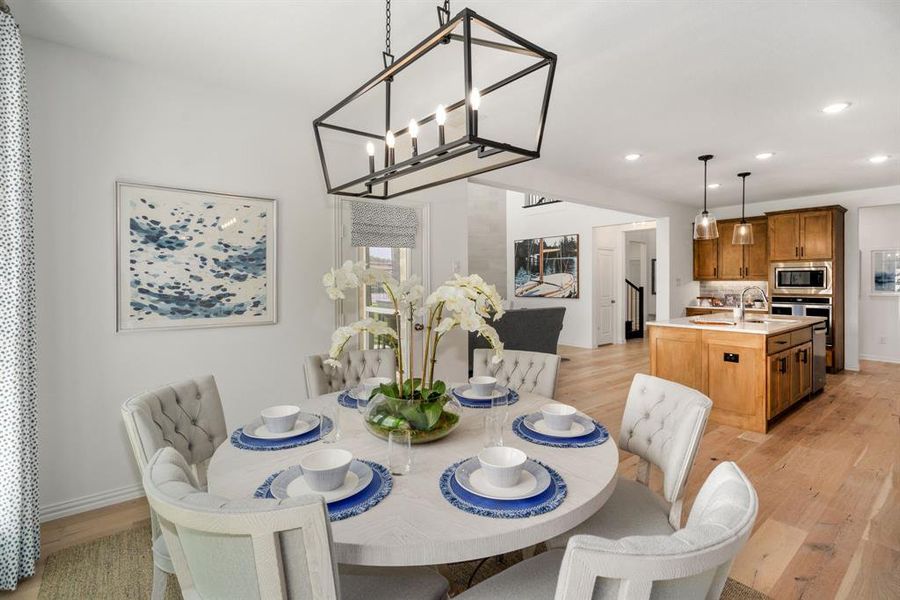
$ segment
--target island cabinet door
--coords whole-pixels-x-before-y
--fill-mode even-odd
[[[712,332],[704,331],[703,358],[705,392],[713,402],[711,418],[716,422],[751,430],[764,432],[766,421],[766,385],[765,338],[761,336]]]
[[[770,420],[792,404],[792,370],[791,365],[792,353],[790,349],[779,353],[768,356],[768,380],[767,384],[768,392],[768,408],[767,415]]]
[[[701,364],[699,359],[701,346],[701,334],[699,330],[668,327],[649,326],[651,369],[651,375],[679,383],[686,386],[703,391]]]

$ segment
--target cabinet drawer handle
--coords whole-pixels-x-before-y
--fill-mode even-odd
[[[800,250],[799,252],[799,246],[795,246],[795,256],[798,257],[799,257]]]
[[[787,372],[786,371],[787,362],[786,358],[783,357],[779,359],[780,365],[780,367],[779,372],[783,374]]]
[[[788,342],[784,340],[775,340],[775,343],[781,345],[787,344]]]
[[[803,257],[805,252],[805,247],[801,246],[800,249],[800,256]]]

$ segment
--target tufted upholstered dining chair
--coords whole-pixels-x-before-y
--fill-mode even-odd
[[[171,384],[130,398],[121,406],[122,415],[138,468],[142,473],[149,459],[161,448],[172,447],[187,461],[201,485],[206,486],[206,469],[214,452],[227,438],[227,430],[219,393],[213,376],[208,375]],[[167,576],[175,571],[155,514],[151,509],[151,524],[154,570],[152,600],[161,600],[165,595]]]
[[[473,355],[473,376],[480,376],[488,375],[496,378],[499,384],[506,386],[517,391],[531,392],[549,398],[555,396],[560,357],[555,354],[509,350],[504,350],[501,362],[497,364],[492,363],[493,351],[489,349],[475,349]]]
[[[635,374],[626,402],[618,442],[622,449],[637,455],[640,459],[635,480],[618,477],[614,492],[600,510],[585,522],[569,532],[549,542],[550,547],[564,547],[569,536],[579,534],[591,534],[613,539],[634,535],[660,535],[669,534],[681,527],[681,512],[684,489],[700,443],[712,405],[712,401],[700,392],[677,383],[644,374]],[[649,488],[650,464],[660,468],[663,478],[662,499]]]
[[[323,498],[318,495],[308,495],[285,500],[255,499],[228,500],[202,491],[182,455],[166,447],[151,458],[144,472],[143,483],[152,509],[157,513],[185,600],[198,599],[233,600],[392,600],[396,599],[441,600],[447,598],[448,582],[436,572],[427,568],[374,569],[338,566],[334,559],[331,529]]]
[[[314,398],[330,393],[345,390],[358,385],[362,379],[370,377],[385,377],[394,378],[396,370],[396,359],[393,349],[379,349],[375,350],[352,350],[345,353],[341,359],[344,368],[338,369],[326,366],[323,362],[329,357],[325,355],[313,355],[307,357],[304,366],[305,370],[308,398]]]
[[[752,484],[734,462],[723,462],[712,471],[699,492],[684,528],[667,534],[629,536],[617,540],[581,534],[570,539],[565,550],[551,550],[515,565],[458,596],[453,600],[578,600],[719,599],[733,560],[749,537],[758,512],[758,499]]]

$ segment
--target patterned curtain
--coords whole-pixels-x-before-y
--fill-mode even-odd
[[[24,58],[18,28],[8,8],[0,0],[0,589],[14,589],[19,579],[33,575],[40,549],[39,526],[35,370],[36,361],[34,248],[29,137]]]
[[[410,248],[415,248],[418,223],[415,208],[389,205],[384,203],[366,202],[351,202],[352,219],[351,236],[351,246],[357,247]]]

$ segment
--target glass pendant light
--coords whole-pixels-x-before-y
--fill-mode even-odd
[[[704,171],[703,194],[704,200],[702,212],[695,216],[693,232],[693,239],[698,240],[705,240],[714,239],[719,238],[716,220],[714,216],[710,215],[707,209],[707,162],[715,157],[712,155],[703,155],[698,157],[704,164]]]
[[[742,214],[740,223],[735,227],[733,232],[732,243],[736,245],[752,245],[754,242],[752,225],[747,222],[745,216],[745,204],[746,178],[752,173],[748,172],[744,172],[736,175],[742,179]]]

